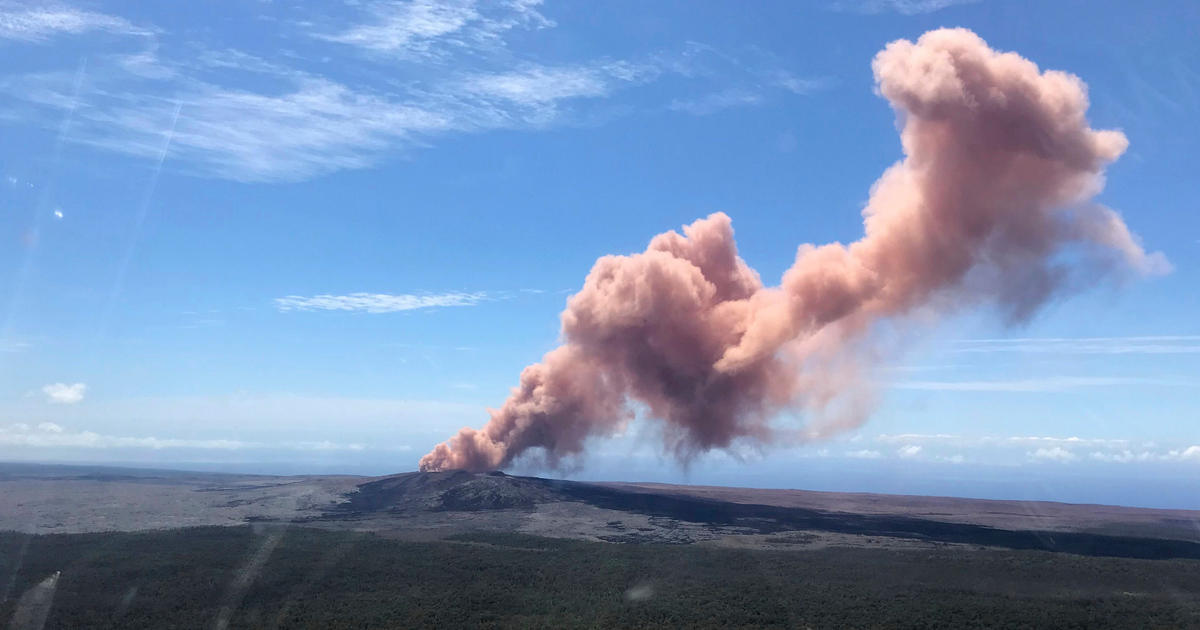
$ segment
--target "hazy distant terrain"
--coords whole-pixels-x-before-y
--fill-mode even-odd
[[[956,545],[1061,551],[1086,554],[1152,558],[1200,558],[1200,512],[1065,504],[650,484],[586,483],[468,472],[408,473],[382,477],[322,476],[277,477],[91,467],[5,464],[0,469],[0,529],[32,533],[72,533],[145,530],[252,523],[285,523],[312,527],[376,532],[391,538],[421,540],[480,530],[621,543],[708,543],[732,546],[915,546]]]
[[[353,477],[276,477],[84,466],[49,466],[0,463],[0,529],[36,533],[72,533],[106,531],[130,531],[211,525],[232,525],[263,518],[291,519],[306,514],[313,514],[338,501],[364,479]]]

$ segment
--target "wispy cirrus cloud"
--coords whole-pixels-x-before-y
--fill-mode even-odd
[[[926,14],[957,5],[972,4],[982,0],[839,0],[831,6],[832,10],[868,14],[876,14],[890,12],[899,13],[903,15],[913,15]]]
[[[806,95],[815,93],[830,88],[834,82],[828,78],[820,78],[812,79],[799,77],[791,73],[784,70],[778,70],[773,73],[774,75],[773,79],[770,83],[798,95]]]
[[[693,99],[675,99],[668,105],[669,109],[698,116],[706,116],[725,109],[760,104],[763,100],[762,95],[742,88],[732,88]]]
[[[20,338],[9,337],[7,338],[0,339],[0,352],[5,353],[16,353],[23,352],[32,347],[31,343]]]
[[[1200,386],[1200,381],[1166,378],[1116,377],[1073,377],[1060,376],[1028,379],[955,381],[902,381],[889,386],[894,389],[932,391],[989,392],[1058,393],[1093,387],[1136,386],[1191,387]]]
[[[152,31],[138,27],[123,18],[96,12],[83,10],[53,2],[10,2],[0,2],[0,38],[35,43],[45,42],[58,34],[76,35],[94,31],[100,31],[125,35],[149,35]]]
[[[1093,337],[1089,338],[1026,338],[961,340],[953,342],[952,351],[956,353],[1004,353],[1113,355],[1136,354],[1191,354],[1200,353],[1200,335],[1176,335],[1170,336]]]
[[[501,34],[516,27],[538,28],[555,25],[536,9],[542,0],[515,0],[484,2],[476,0],[421,0],[365,2],[361,8],[364,20],[336,33],[313,33],[315,38],[359,47],[375,53],[383,53],[405,57],[444,58],[465,50],[502,46]]]
[[[371,2],[366,8],[373,18],[370,22],[358,25],[336,34],[315,34],[317,38],[335,42],[349,44],[377,51],[413,53],[427,53],[440,39],[463,30],[469,23],[484,21],[472,2],[442,2],[427,0],[414,0],[407,2]]]
[[[716,111],[732,105],[765,103],[768,95],[809,94],[823,84],[782,70],[779,60],[758,53],[747,61],[699,44],[633,59],[600,58],[565,62],[509,53],[505,39],[517,29],[529,33],[556,26],[538,11],[539,2],[524,0],[415,0],[372,2],[329,10],[352,11],[350,15],[323,15],[317,20],[282,20],[261,39],[278,38],[281,48],[250,52],[189,40],[181,44],[171,32],[154,29],[140,51],[98,49],[81,75],[75,67],[0,77],[0,119],[58,130],[65,110],[72,115],[64,140],[155,161],[162,152],[169,165],[188,173],[247,182],[300,181],[336,171],[369,167],[394,154],[428,147],[444,136],[502,130],[536,131],[605,119],[610,111],[661,111],[661,105],[630,104],[633,90],[667,75],[683,78],[675,111]],[[311,39],[317,64],[288,52],[296,28]],[[127,22],[111,22],[107,28],[133,32]],[[100,25],[99,15],[70,9]],[[316,24],[343,24],[326,31],[315,31]],[[607,101],[625,99],[618,108]]]
[[[266,73],[282,88],[267,92],[224,85],[200,71],[144,56],[120,58],[120,68],[91,68],[79,99],[73,96],[76,73],[64,71],[0,79],[0,91],[41,108],[43,126],[52,127],[62,111],[76,104],[68,140],[142,158],[157,158],[168,132],[172,136],[166,157],[195,173],[246,182],[299,181],[335,171],[371,167],[389,153],[427,146],[438,136],[504,129],[541,130],[580,119],[574,107],[581,102],[603,99],[646,80],[653,73],[629,71],[629,64],[558,66],[527,64],[510,71],[480,71],[430,79],[426,84],[396,88],[354,87],[327,77],[273,67],[269,63],[249,57],[234,58],[228,51],[217,61],[237,65],[236,70]],[[231,65],[210,65],[206,67],[230,69]]]
[[[699,95],[673,99],[667,106],[668,110],[699,116],[708,116],[728,109],[761,105],[767,102],[771,89],[798,95],[809,95],[829,88],[834,82],[827,78],[803,78],[785,70],[773,68],[770,64],[771,57],[757,50],[760,65],[749,66],[739,59],[726,57],[725,62],[746,72],[748,81]],[[691,49],[692,54],[714,52],[707,47],[696,46]],[[762,57],[769,61],[767,66],[761,66]],[[682,73],[687,74],[691,70],[683,69]]]
[[[552,67],[533,66],[500,74],[477,74],[469,77],[460,83],[462,93],[485,98],[502,100],[526,106],[540,105],[565,99],[599,97],[607,95],[611,90],[611,77],[601,69],[584,67]]]
[[[71,141],[137,157],[156,158],[163,149],[165,136],[172,136],[167,155],[192,166],[195,171],[238,181],[292,181],[347,168],[362,168],[375,163],[381,152],[397,143],[415,142],[419,136],[449,130],[456,122],[444,113],[412,103],[396,102],[377,94],[358,92],[328,79],[306,76],[291,77],[286,90],[271,94],[229,88],[194,80],[182,80],[176,90],[164,94],[123,92],[118,83],[145,79],[92,74],[91,88],[74,112]],[[0,82],[0,90],[20,95],[26,101],[51,108],[68,106],[73,75],[61,73],[17,77]]]
[[[310,297],[290,296],[273,300],[279,311],[340,311],[374,313],[390,313],[421,309],[444,307],[473,306],[490,298],[486,292],[452,292],[439,294],[387,294],[357,293],[346,295],[319,295]]]

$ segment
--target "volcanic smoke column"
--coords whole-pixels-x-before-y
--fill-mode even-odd
[[[860,375],[870,367],[873,332],[884,324],[901,329],[915,320],[977,304],[996,308],[1009,323],[1023,321],[1049,300],[1104,276],[1169,272],[1162,254],[1147,254],[1116,212],[1090,201],[1103,187],[1103,167],[1124,152],[1128,140],[1118,131],[1095,131],[1088,126],[1086,86],[1074,75],[1040,69],[1016,54],[996,52],[971,31],[958,29],[927,32],[915,44],[904,39],[889,44],[872,62],[878,91],[898,113],[905,157],[879,178],[863,211],[865,235],[852,244],[802,245],[780,286],[767,288],[738,256],[729,217],[719,213],[653,239],[644,254],[601,257],[562,315],[562,345],[522,372],[519,384],[482,430],[465,428],[420,459],[423,472],[460,468],[475,471],[503,468],[529,449],[541,449],[548,467],[582,451],[588,437],[612,435],[632,420],[631,400],[663,423],[666,445],[680,460],[742,440],[762,444],[796,435],[771,426],[770,419],[787,408],[823,418],[832,403],[867,388]],[[869,409],[851,404],[810,428],[810,436],[861,424]]]

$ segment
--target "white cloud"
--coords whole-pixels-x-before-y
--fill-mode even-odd
[[[129,35],[147,35],[149,31],[136,27],[125,19],[105,14],[82,10],[56,3],[28,4],[10,2],[0,2],[0,38],[28,42],[43,42],[60,33],[77,35],[92,31],[100,31]]]
[[[85,74],[70,69],[0,78],[0,93],[16,100],[0,101],[0,119],[59,130],[64,109],[73,112],[65,140],[113,152],[157,161],[161,155],[185,172],[246,182],[298,181],[345,169],[368,168],[393,153],[428,147],[435,138],[454,133],[478,133],[500,129],[539,130],[566,124],[595,123],[622,112],[658,109],[600,103],[667,74],[706,82],[715,95],[692,102],[676,101],[676,110],[697,112],[761,98],[766,92],[807,94],[818,85],[780,69],[777,58],[746,62],[708,47],[693,45],[684,53],[659,52],[636,60],[595,59],[562,63],[519,57],[506,50],[505,38],[514,28],[552,28],[533,0],[413,0],[354,3],[357,21],[334,33],[315,34],[313,59],[297,60],[282,51],[268,58],[189,39],[187,55],[171,56],[177,36],[165,31],[144,31],[152,35],[143,51],[90,55]],[[347,44],[372,53],[366,60],[386,65],[363,68],[340,63]],[[125,21],[106,23],[94,14],[75,12],[112,29],[132,29]],[[757,86],[752,93],[728,87],[750,81]],[[246,82],[243,72],[261,73],[261,80]],[[405,71],[396,73],[394,56],[402,59]],[[338,17],[308,23],[334,24]]]
[[[1052,448],[1040,448],[1033,452],[1027,453],[1029,457],[1037,460],[1054,461],[1065,463],[1076,460],[1077,456],[1072,452],[1057,446]]]
[[[675,99],[668,105],[669,109],[698,116],[709,115],[728,108],[755,105],[763,103],[763,97],[756,93],[740,88],[731,88],[696,99]]]
[[[391,151],[424,147],[432,138],[449,133],[475,133],[499,129],[542,129],[573,120],[562,100],[608,97],[617,87],[635,84],[616,74],[621,64],[564,68],[527,63],[518,70],[436,76],[419,85],[392,86],[385,90],[352,86],[327,78],[281,68],[250,66],[273,74],[276,91],[252,91],[182,74],[168,81],[145,78],[187,70],[179,64],[156,66],[139,59],[136,74],[127,67],[118,72],[89,71],[89,90],[74,98],[75,72],[64,72],[18,76],[0,80],[0,91],[43,108],[41,119],[29,122],[51,128],[63,110],[74,107],[69,140],[119,153],[157,160],[169,133],[171,139],[165,157],[188,164],[195,173],[246,182],[297,181],[340,170],[370,167]],[[228,63],[250,63],[241,58]]]
[[[462,82],[462,90],[467,94],[506,100],[523,105],[539,105],[564,99],[605,96],[609,91],[609,87],[603,75],[594,69],[579,67],[552,68],[548,67],[531,67],[522,70],[498,74],[481,74],[470,77]]]
[[[1134,452],[1130,450],[1124,450],[1117,452],[1094,452],[1090,454],[1091,458],[1097,461],[1109,463],[1154,462],[1171,462],[1200,461],[1200,446],[1190,446],[1185,448],[1173,449],[1165,453],[1146,451]]]
[[[865,450],[852,451],[848,451],[844,454],[849,458],[870,459],[882,458],[882,453],[879,451],[863,449]]]
[[[38,429],[44,432],[53,433],[63,433],[63,428],[55,423],[49,422],[43,422],[38,424]]]
[[[465,50],[503,46],[499,36],[519,25],[535,29],[554,25],[535,9],[541,0],[409,0],[367,2],[364,6],[368,19],[339,33],[313,35],[319,39],[356,46],[374,53],[384,53],[406,58],[440,58]]]
[[[918,445],[907,445],[897,450],[898,456],[902,458],[913,458],[919,455],[922,450],[922,447]]]
[[[886,12],[895,12],[905,15],[915,15],[929,13],[953,6],[974,3],[981,0],[839,0],[832,5],[833,10],[870,14],[876,14]]]
[[[153,46],[144,50],[132,54],[116,55],[114,59],[117,65],[130,74],[147,79],[160,80],[169,79],[177,75],[177,70],[169,65],[164,64],[157,54],[157,48]]]
[[[48,402],[56,404],[74,404],[82,401],[85,395],[87,388],[86,384],[82,383],[77,383],[69,385],[62,383],[57,383],[44,386],[41,390],[46,397]]]
[[[939,456],[937,459],[940,461],[944,461],[955,464],[962,464],[965,460],[964,456],[960,454],[958,454],[951,456]]]
[[[375,163],[382,152],[399,143],[417,144],[419,136],[450,130],[460,123],[434,108],[353,89],[323,78],[301,77],[284,93],[266,94],[226,88],[206,83],[189,83],[180,91],[165,97],[126,94],[111,98],[97,92],[88,96],[84,107],[76,111],[71,140],[120,153],[158,159],[168,133],[171,137],[166,156],[192,164],[200,172],[238,181],[295,181],[342,169],[367,167]],[[30,99],[54,106],[62,94],[38,94],[39,77],[18,88]]]
[[[1124,385],[1136,385],[1193,387],[1200,386],[1200,382],[1191,380],[1125,377],[1064,377],[1060,376],[1030,379],[975,381],[904,381],[890,385],[894,389],[931,391],[1000,392],[1056,393],[1091,387],[1110,387]]]
[[[1169,460],[1200,460],[1200,446],[1191,446],[1184,449],[1178,449],[1169,451],[1163,458]]]
[[[388,313],[427,308],[462,306],[472,306],[488,299],[487,294],[482,292],[470,293],[451,293],[422,295],[404,294],[381,294],[359,293],[347,295],[319,295],[311,297],[291,296],[276,299],[275,304],[280,311],[305,311],[328,310],[374,313]]]
[[[806,79],[798,77],[789,72],[780,70],[776,73],[775,84],[797,95],[807,95],[830,87],[830,80],[826,79]]]
[[[368,5],[375,19],[372,23],[356,26],[338,35],[317,35],[322,39],[359,46],[378,51],[418,51],[427,52],[431,45],[440,37],[457,32],[469,23],[481,18],[472,1],[456,2],[444,2],[437,0],[412,0],[408,2],[381,2]]]
[[[1095,452],[1091,453],[1090,457],[1095,460],[1103,462],[1121,463],[1153,461],[1159,458],[1154,452],[1144,451],[1136,453],[1129,450],[1125,450],[1117,453]]]
[[[270,62],[258,56],[235,49],[225,49],[221,50],[203,50],[193,58],[198,66],[209,69],[230,69],[252,73],[302,76],[303,73],[296,72],[283,65]]]

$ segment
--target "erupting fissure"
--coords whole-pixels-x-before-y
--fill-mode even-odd
[[[419,460],[421,471],[499,469],[533,449],[541,449],[548,467],[582,451],[588,438],[618,433],[632,418],[631,400],[663,424],[666,447],[682,460],[741,441],[768,443],[796,433],[772,426],[772,417],[794,408],[824,419],[806,429],[809,436],[860,424],[869,410],[863,405],[844,406],[831,416],[832,402],[863,388],[871,360],[871,333],[882,321],[901,326],[915,314],[935,315],[974,305],[993,305],[1010,323],[1025,320],[1050,299],[1099,278],[1128,273],[1164,273],[1170,267],[1160,253],[1147,254],[1116,212],[1092,201],[1103,187],[1103,168],[1122,154],[1128,142],[1120,131],[1092,130],[1086,120],[1087,88],[1075,75],[1040,69],[1016,54],[996,52],[968,29],[944,29],[889,44],[872,62],[878,93],[888,100],[899,116],[904,159],[886,170],[873,187],[863,214],[865,235],[853,244],[802,245],[778,287],[764,287],[757,273],[738,256],[729,216],[719,213],[653,239],[644,253],[600,258],[561,316],[563,344],[523,371],[518,386],[482,429],[465,428]]]

